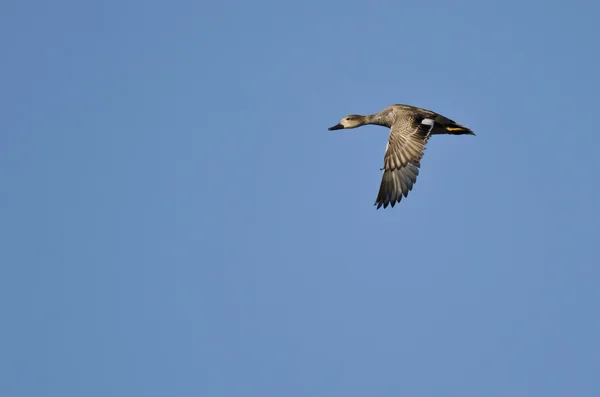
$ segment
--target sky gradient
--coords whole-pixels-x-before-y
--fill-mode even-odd
[[[219,2],[113,0],[97,3],[58,0],[54,2],[8,0],[0,8],[1,75],[0,225],[0,396],[104,397],[109,396],[298,397],[340,396],[583,397],[600,395],[600,289],[599,133],[595,124],[600,84],[599,3],[590,1],[418,2]],[[353,130],[326,131],[348,113],[372,114],[395,102],[429,108],[473,129],[478,136],[435,136],[429,141],[415,189],[397,207],[384,210],[374,208],[388,130],[374,125]]]

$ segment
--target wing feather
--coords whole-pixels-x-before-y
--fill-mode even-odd
[[[420,118],[411,115],[401,122],[393,124],[386,149],[382,179],[376,202],[377,208],[393,206],[401,201],[402,196],[407,197],[408,193],[416,182],[421,160],[430,133],[434,125],[434,119]]]

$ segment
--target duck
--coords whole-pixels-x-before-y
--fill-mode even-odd
[[[385,151],[380,188],[374,205],[378,208],[393,207],[409,194],[416,182],[425,148],[430,136],[443,134],[456,135],[476,135],[471,129],[431,110],[404,104],[395,104],[387,107],[379,112],[367,115],[351,114],[346,116],[337,124],[329,128],[329,131],[345,129],[352,129],[366,125],[376,125],[390,128],[389,136]]]

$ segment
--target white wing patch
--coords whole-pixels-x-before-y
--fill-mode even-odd
[[[422,126],[423,125],[429,126],[429,130],[426,136],[426,138],[428,138],[432,130],[435,123],[435,120],[428,118],[424,118],[421,122]]]

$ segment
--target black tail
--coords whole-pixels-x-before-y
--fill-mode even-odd
[[[450,123],[445,125],[441,126],[444,131],[443,133],[447,134],[458,135],[462,135],[466,134],[471,135],[475,135],[473,131],[470,129],[464,126],[459,124],[452,121]]]

